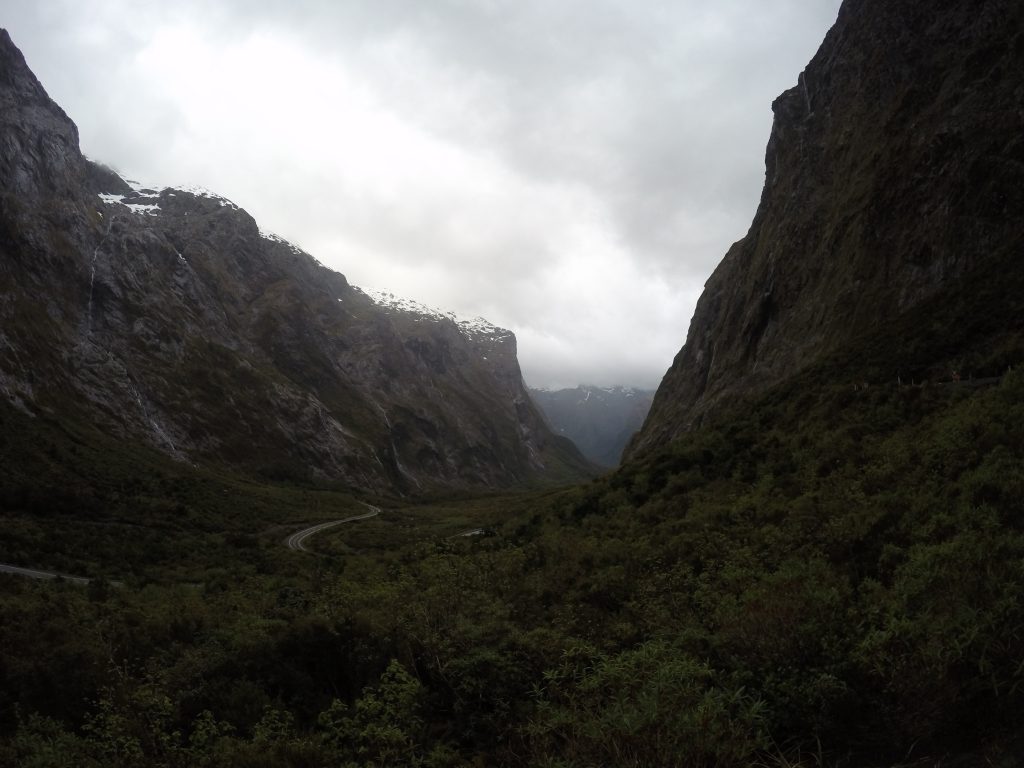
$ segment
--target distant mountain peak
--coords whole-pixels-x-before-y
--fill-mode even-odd
[[[623,450],[630,438],[641,426],[649,410],[654,392],[621,385],[602,387],[591,385],[579,385],[572,388],[561,389],[533,388],[530,393],[554,430],[572,440],[589,460],[607,467],[618,465]]]

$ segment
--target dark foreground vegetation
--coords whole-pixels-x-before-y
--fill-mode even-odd
[[[292,552],[281,541],[303,524],[355,515],[366,509],[345,490],[260,484],[168,461],[74,425],[4,410],[0,442],[1,561],[97,577],[88,587],[0,576],[0,765],[42,766],[877,765],[1018,765],[1024,746],[1024,379],[1020,300],[1003,297],[981,312],[941,312],[929,307],[777,389],[604,478],[566,491],[420,504],[377,498],[382,515],[326,530],[311,541],[316,554]]]
[[[648,765],[928,764],[953,755],[968,763],[1017,764],[1024,703],[1024,370],[985,384],[824,383],[836,373],[822,368],[766,400],[589,486],[554,493],[386,509],[382,516],[320,533],[315,556],[286,551],[280,539],[303,522],[348,514],[359,505],[341,492],[251,485],[73,439],[24,441],[27,418],[7,413],[4,432],[4,559],[101,577],[87,587],[0,577],[0,764],[25,766]],[[67,450],[81,463],[72,473]],[[456,536],[479,526],[483,535]]]

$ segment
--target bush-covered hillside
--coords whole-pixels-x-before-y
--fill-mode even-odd
[[[320,556],[288,552],[279,540],[301,517],[303,493],[311,521],[341,514],[346,504],[327,493],[252,486],[239,502],[257,511],[261,526],[243,530],[236,511],[213,507],[210,478],[178,476],[154,491],[126,486],[124,509],[189,492],[204,514],[188,503],[165,529],[154,564],[127,570],[116,554],[158,544],[118,528],[89,569],[126,583],[94,582],[86,587],[0,578],[1,763],[16,765],[570,765],[931,764],[951,758],[1011,766],[1022,752],[1017,729],[1024,711],[1024,432],[1024,371],[1009,371],[994,381],[907,383],[833,380],[834,367],[822,366],[763,399],[600,481],[565,492],[386,508],[380,519],[335,528],[316,539]],[[75,519],[69,501],[55,516],[27,506],[13,519],[41,521],[38,538]],[[27,556],[48,546],[28,536],[20,545]],[[173,566],[176,551],[191,562],[191,578]],[[283,526],[271,526],[273,498],[281,500]],[[479,525],[482,536],[456,535]],[[124,484],[134,471],[126,458]]]

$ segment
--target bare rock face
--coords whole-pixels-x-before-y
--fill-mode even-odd
[[[667,442],[738,398],[762,392],[865,334],[885,326],[982,267],[987,260],[1021,247],[1024,207],[1024,6],[1004,0],[942,0],[923,4],[912,0],[846,0],[831,31],[795,86],[773,103],[774,123],[766,154],[766,181],[760,204],[747,236],[732,247],[708,281],[696,309],[685,344],[664,379],[632,454]]]
[[[0,30],[0,130],[2,137],[0,144],[0,173],[5,189],[28,201],[38,201],[57,194],[68,194],[83,183],[86,173],[85,161],[79,150],[77,129],[60,107],[51,101],[42,86],[28,68],[21,53],[13,44],[6,30]]]
[[[128,441],[149,445],[180,461],[222,465],[280,480],[327,480],[367,489],[413,493],[455,488],[493,488],[581,478],[591,469],[571,445],[548,430],[522,384],[513,334],[492,326],[459,324],[453,318],[384,306],[293,245],[260,232],[253,218],[228,200],[198,189],[144,189],[81,157],[75,125],[47,96],[7,34],[0,30],[0,397],[30,415],[88,421]]]

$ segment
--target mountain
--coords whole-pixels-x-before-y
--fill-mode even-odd
[[[766,179],[760,203],[747,235],[731,247],[705,286],[683,346],[659,387],[649,417],[629,453],[634,456],[667,442],[742,399],[756,395],[835,355],[861,359],[841,371],[850,385],[974,376],[996,376],[1020,355],[1022,313],[1016,310],[1023,288],[1019,263],[1024,215],[1024,85],[1024,9],[1018,4],[998,2],[847,0],[822,45],[794,86],[773,102],[774,122],[766,153]]]
[[[554,431],[571,439],[589,460],[601,466],[612,467],[618,465],[623,451],[630,438],[641,426],[650,408],[654,392],[621,386],[606,388],[582,385],[575,388],[558,390],[530,389],[530,395],[543,412]]]
[[[261,231],[247,212],[222,197],[198,189],[152,188],[127,181],[80,154],[76,125],[48,96],[5,31],[0,34],[0,395],[27,419],[96,428],[126,444],[152,448],[180,462],[223,466],[275,479],[328,481],[358,488],[415,493],[441,489],[496,488],[579,479],[591,470],[569,441],[551,434],[521,381],[514,334],[481,321],[467,323],[420,307],[403,308],[362,291],[294,245]]]

